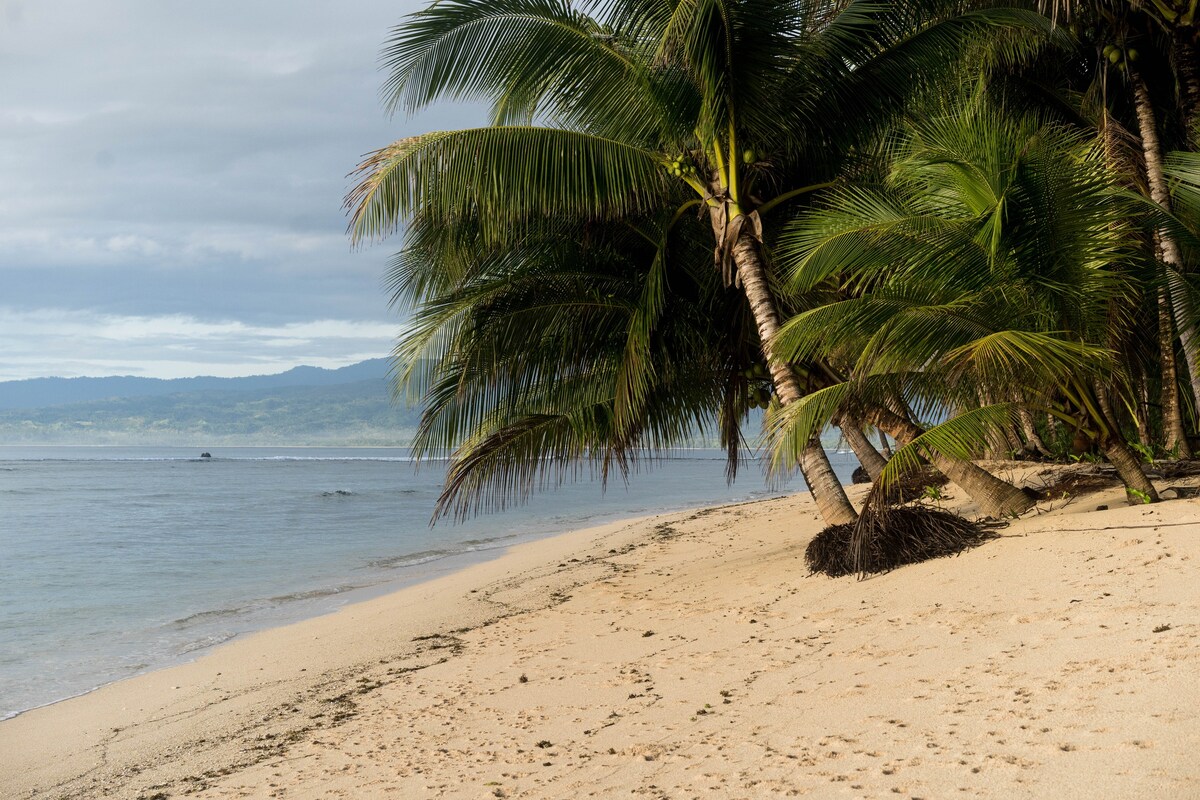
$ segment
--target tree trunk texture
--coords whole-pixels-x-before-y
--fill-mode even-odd
[[[1024,451],[1031,456],[1052,457],[1051,452],[1039,435],[1032,414],[1025,405],[1020,405],[1017,410],[1025,440]]]
[[[1167,212],[1171,212],[1171,202],[1162,162],[1162,152],[1158,134],[1156,117],[1147,86],[1139,74],[1131,73],[1134,95],[1145,164],[1152,200]],[[1197,370],[1196,341],[1188,321],[1191,317],[1190,299],[1184,294],[1170,291],[1170,286],[1163,285],[1182,345],[1190,385],[1194,401],[1200,401],[1200,374]],[[1160,229],[1156,235],[1164,264],[1182,275],[1186,272],[1180,247],[1168,230]]]
[[[1118,437],[1110,437],[1102,446],[1105,456],[1114,467],[1127,490],[1135,490],[1141,493],[1152,503],[1159,502],[1160,499],[1153,485],[1147,477],[1135,452],[1123,441]]]
[[[1167,452],[1176,451],[1179,458],[1190,459],[1191,455],[1180,402],[1174,342],[1174,328],[1165,296],[1166,291],[1165,287],[1159,289],[1159,337],[1162,384],[1160,395],[1160,402],[1162,411],[1163,445]]]
[[[1147,447],[1155,446],[1151,422],[1148,383],[1148,378],[1144,371],[1139,370],[1135,380],[1135,390],[1137,395],[1135,407],[1135,420],[1140,444]],[[1160,306],[1160,315],[1162,312],[1162,306]]]
[[[984,459],[994,461],[1011,459],[1013,451],[1023,449],[1019,444],[1014,447],[1005,429],[992,427],[987,431],[987,447]],[[981,393],[979,400],[981,406],[988,406],[993,405],[995,401],[993,397],[986,393]]]
[[[881,454],[888,460],[890,460],[892,456],[892,450],[885,431],[879,430],[877,431],[881,445]]]
[[[1183,121],[1192,150],[1200,150],[1200,49],[1197,45],[1197,40],[1200,30],[1194,24],[1189,27],[1177,27],[1173,33],[1174,45],[1174,68],[1180,84],[1180,102]]]
[[[1008,442],[1009,448],[1009,459],[1025,451],[1025,444],[1020,435],[1016,427],[1011,425],[1006,425],[1003,429],[1004,435]]]
[[[841,430],[844,437],[857,458],[870,477],[872,481],[878,480],[888,461],[872,446],[863,432],[861,422],[851,417],[842,417],[836,423]]]
[[[1059,421],[1053,414],[1047,413],[1046,417],[1047,431],[1048,433],[1057,448],[1059,437]]]
[[[785,406],[800,399],[803,394],[796,376],[790,365],[774,355],[774,343],[781,325],[779,313],[769,286],[767,271],[761,257],[757,240],[747,231],[742,231],[734,245],[732,254],[738,277],[754,318],[760,337],[762,348],[780,403]],[[818,437],[814,436],[801,455],[799,467],[820,512],[827,524],[834,525],[854,522],[858,517],[831,465]]]
[[[996,517],[1023,512],[1033,506],[1035,501],[1022,490],[998,478],[971,462],[957,459],[929,450],[926,454],[935,467],[966,492],[979,506],[983,515]],[[908,420],[885,409],[877,408],[872,411],[872,423],[902,444],[907,444],[925,432],[920,427]]]
[[[1097,381],[1093,386],[1101,413],[1106,417],[1104,421],[1109,430],[1108,434],[1102,433],[1100,447],[1106,457],[1116,470],[1128,492],[1135,490],[1144,494],[1147,502],[1158,502],[1159,498],[1155,489],[1146,475],[1138,455],[1125,441],[1121,434],[1118,419],[1112,407],[1106,388]]]

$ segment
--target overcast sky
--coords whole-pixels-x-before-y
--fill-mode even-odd
[[[378,53],[390,27],[424,3],[414,0],[345,0],[301,3],[278,0],[0,0],[0,380],[56,375],[230,376],[281,371],[295,365],[338,366],[388,353],[401,322],[382,289],[383,272],[399,238],[354,253],[346,236],[341,201],[360,156],[403,135],[480,123],[481,112],[447,106],[411,119],[387,116],[379,97]]]

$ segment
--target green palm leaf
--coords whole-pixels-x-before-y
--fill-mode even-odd
[[[361,180],[345,200],[351,215],[350,229],[355,241],[386,236],[403,220],[419,213],[446,226],[477,219],[488,239],[499,240],[539,218],[549,216],[599,220],[619,218],[653,208],[668,188],[659,160],[654,153],[602,137],[565,130],[530,127],[491,127],[429,134],[401,140],[370,155],[357,169]]]

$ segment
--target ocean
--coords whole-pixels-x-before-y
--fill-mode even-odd
[[[161,448],[0,446],[0,718],[81,693],[110,682],[186,660],[235,636],[330,612],[343,605],[439,575],[498,554],[513,544],[619,519],[671,510],[756,499],[804,489],[799,477],[785,487],[767,488],[760,469],[747,465],[733,487],[726,485],[721,452],[687,451],[604,489],[598,481],[581,481],[536,494],[529,503],[455,524],[451,519],[429,525],[445,469],[440,461],[415,465],[403,448],[220,448],[204,459],[198,449]],[[845,483],[857,462],[848,454],[830,454]]]

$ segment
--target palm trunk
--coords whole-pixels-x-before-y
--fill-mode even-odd
[[[1109,437],[1102,446],[1105,456],[1114,467],[1131,497],[1135,497],[1130,490],[1134,490],[1143,495],[1140,500],[1151,503],[1158,502],[1160,499],[1153,485],[1146,475],[1136,454],[1120,437]]]
[[[1172,320],[1164,298],[1165,288],[1159,290],[1159,337],[1162,378],[1163,383],[1160,394],[1163,430],[1163,447],[1168,452],[1175,451],[1179,458],[1189,459],[1191,456],[1186,434],[1179,395]]]
[[[881,453],[885,459],[890,460],[892,456],[892,451],[885,432],[879,429],[878,433],[881,445]]]
[[[1171,213],[1171,201],[1163,168],[1161,147],[1157,129],[1156,117],[1147,86],[1138,72],[1131,74],[1146,171],[1152,200],[1167,212]],[[1183,292],[1171,292],[1169,286],[1163,285],[1178,330],[1194,401],[1200,401],[1200,383],[1193,331],[1189,323],[1192,316],[1189,298]],[[1162,253],[1162,259],[1167,268],[1183,275],[1185,271],[1184,263],[1180,247],[1170,232],[1164,228],[1157,231],[1157,240]]]
[[[1194,24],[1190,26],[1180,26],[1174,30],[1174,65],[1180,86],[1180,102],[1182,110],[1182,118],[1192,149],[1200,149],[1200,54],[1197,47],[1198,28]]]
[[[852,417],[843,417],[836,422],[850,447],[862,466],[873,481],[878,480],[888,461],[873,447],[863,432],[860,422]]]
[[[766,269],[761,257],[757,240],[747,232],[741,232],[731,250],[739,281],[750,306],[759,334],[762,348],[780,403],[785,406],[800,399],[803,394],[795,374],[789,365],[774,354],[773,345],[780,329],[780,316],[770,289]],[[818,438],[814,436],[802,453],[799,466],[820,513],[828,525],[834,525],[854,522],[858,517],[833,469]]]
[[[952,458],[930,449],[926,453],[933,465],[975,500],[984,515],[996,517],[1020,513],[1032,507],[1035,501],[1022,490],[996,477],[969,461]],[[907,444],[925,432],[920,427],[904,418],[880,407],[872,411],[872,422],[879,428],[886,431],[901,444]]]
[[[1151,423],[1148,383],[1148,378],[1143,370],[1139,370],[1135,382],[1135,389],[1137,396],[1135,407],[1135,420],[1140,444],[1146,447],[1154,447],[1155,443]],[[1162,309],[1160,305],[1160,314]]]
[[[1047,413],[1046,416],[1046,421],[1047,431],[1055,447],[1058,447],[1059,437],[1059,421],[1053,414]]]
[[[1051,457],[1051,452],[1039,435],[1032,414],[1025,405],[1020,405],[1017,410],[1025,440],[1025,452],[1032,456]]]
[[[1103,427],[1107,427],[1107,433],[1102,430],[1100,446],[1106,457],[1116,470],[1131,498],[1135,496],[1134,491],[1140,493],[1144,502],[1150,503],[1160,501],[1157,493],[1147,476],[1137,455],[1125,441],[1121,434],[1117,416],[1114,412],[1105,386],[1098,381],[1093,384],[1098,407],[1105,418]]]

